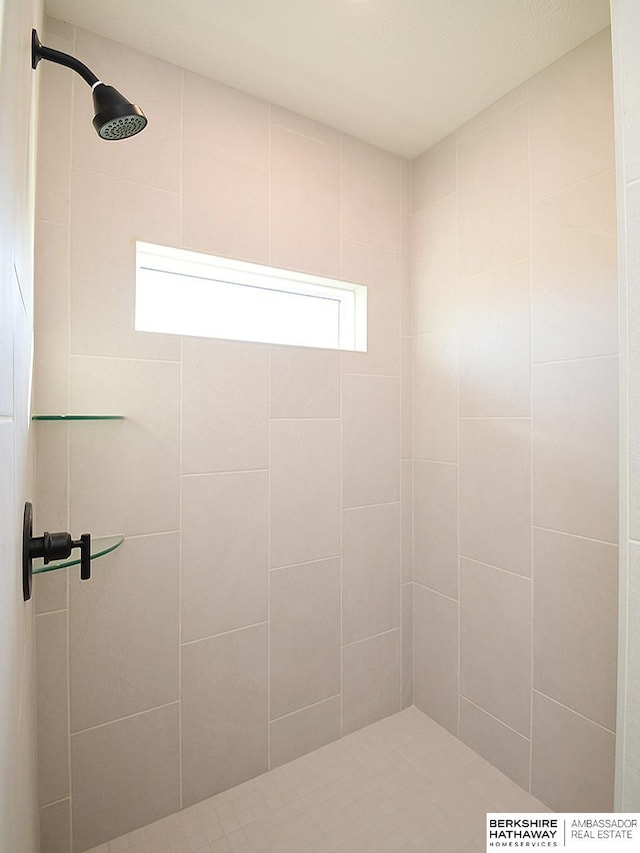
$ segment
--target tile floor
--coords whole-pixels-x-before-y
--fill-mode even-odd
[[[484,851],[485,812],[549,811],[545,807],[475,753],[415,708],[409,708],[274,770],[166,818],[97,847],[88,853],[411,853]]]

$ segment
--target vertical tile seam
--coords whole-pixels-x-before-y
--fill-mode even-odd
[[[457,737],[461,738],[461,634],[462,630],[461,585],[461,491],[460,487],[461,477],[461,415],[460,392],[461,339],[460,330],[460,231],[459,144],[456,133],[455,150],[456,155],[455,176],[456,210],[456,275],[455,316],[457,332],[457,364],[456,383],[457,405],[457,440],[456,503],[457,517],[456,522],[457,544],[457,680],[456,686],[457,702]]]
[[[530,529],[530,576],[531,580],[529,617],[530,621],[530,700],[528,790],[531,794],[533,779],[533,763],[534,681],[534,606],[535,592],[534,569],[534,416],[533,371],[534,324],[533,319],[533,210],[532,175],[530,99],[529,82],[525,82],[525,96],[527,128],[527,149],[528,191],[529,195],[528,204],[529,280],[529,379],[530,437],[529,439],[530,463],[529,467],[530,483],[529,495],[530,499],[529,525]]]
[[[271,407],[271,362],[273,345],[267,345],[267,516],[266,520],[267,528],[267,563],[266,567],[267,575],[267,657],[266,711],[267,717],[266,723],[267,749],[267,770],[271,769],[271,626],[271,586],[272,582],[271,567],[271,458],[272,436]],[[271,184],[272,170],[272,132],[273,128],[272,113],[272,104],[269,100],[267,107],[268,114],[267,155],[267,252],[268,262],[271,263],[271,236],[272,192]]]
[[[340,555],[339,572],[339,686],[340,697],[339,718],[339,735],[343,736],[344,703],[343,696],[343,531],[344,512],[343,507],[344,500],[343,493],[343,456],[342,452],[343,444],[343,352],[340,350],[339,359],[339,457],[339,474],[340,478],[339,491],[339,551]],[[343,192],[344,152],[344,134],[340,131],[339,138],[339,264],[341,279],[343,276],[344,260],[343,209],[344,205]]]
[[[179,471],[178,494],[179,526],[178,582],[178,725],[178,751],[179,795],[180,809],[184,808],[183,749],[182,688],[182,608],[183,586],[183,480],[182,476],[183,468],[183,337],[179,336],[179,357],[180,361],[179,378],[179,422],[178,426],[179,454]],[[181,68],[180,105],[180,160],[179,183],[179,236],[180,246],[183,246],[183,201],[184,149],[184,93],[185,71]]]
[[[400,639],[399,705],[398,710],[402,711],[404,692],[404,621],[403,592],[403,524],[404,508],[402,498],[403,491],[402,487],[403,477],[402,465],[403,411],[403,365],[402,354],[403,258],[402,224],[403,220],[403,158],[397,157],[397,178],[398,200],[396,213],[398,233],[398,267],[399,279],[398,298],[399,302],[398,327],[394,333],[398,341],[400,358],[399,367],[400,372],[397,402],[398,406],[398,419],[399,433],[397,469],[400,503],[398,563],[397,569],[398,581],[398,596]]]

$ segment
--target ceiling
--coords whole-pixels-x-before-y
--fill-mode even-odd
[[[506,93],[609,24],[609,0],[45,0],[48,14],[263,98],[408,157],[419,154]]]

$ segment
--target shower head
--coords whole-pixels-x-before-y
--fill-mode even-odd
[[[118,140],[128,138],[142,131],[147,126],[147,119],[139,106],[131,103],[116,89],[101,82],[86,65],[68,54],[44,46],[40,43],[36,30],[32,29],[32,69],[36,68],[39,61],[43,59],[69,67],[82,76],[92,90],[95,116],[93,120],[93,125],[100,138],[107,140]]]
[[[107,140],[115,140],[124,139],[134,135],[143,130],[148,122],[140,107],[127,101],[125,97],[113,87],[98,82],[92,88],[95,117],[92,122],[100,138]]]

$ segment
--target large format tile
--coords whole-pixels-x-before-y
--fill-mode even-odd
[[[71,853],[71,802],[68,798],[39,809],[40,835],[40,853]]]
[[[460,425],[460,551],[464,556],[528,576],[531,564],[531,522],[530,419],[502,419],[462,419]]]
[[[525,417],[530,415],[530,283],[529,262],[525,260],[460,281],[460,415],[470,417]]]
[[[272,720],[332,697],[340,692],[340,559],[334,559],[274,570],[270,575],[270,715]]]
[[[260,345],[185,337],[183,342],[182,375],[182,473],[203,473],[266,468],[268,463],[268,347]]]
[[[268,167],[269,126],[269,104],[265,101],[198,74],[184,72],[183,105],[183,128],[184,140],[189,144],[231,159],[264,169]]]
[[[339,555],[340,550],[340,449],[339,420],[282,420],[271,423],[270,496],[270,563],[273,568]]]
[[[528,81],[531,149],[531,183],[533,199],[539,199],[612,167],[614,162],[611,50],[611,34],[609,29],[605,29],[548,67]]]
[[[532,287],[532,359],[538,362],[616,354],[618,350],[618,304],[615,175],[611,169],[579,184],[540,201],[533,206]]]
[[[628,426],[629,484],[629,534],[632,539],[640,540],[640,372],[631,369],[628,376],[629,409],[630,413]],[[636,280],[640,274],[640,181],[628,187],[626,191],[627,248],[628,281]],[[628,325],[632,333],[629,337],[628,346],[629,364],[640,364],[640,340],[636,332],[640,327],[640,295],[632,285],[628,290]]]
[[[462,558],[460,573],[460,686],[461,694],[521,734],[528,735],[530,722],[531,681],[531,582],[527,579]]]
[[[529,164],[527,106],[522,104],[501,115],[481,130],[468,137],[458,145],[459,237],[460,276],[465,277],[480,273],[525,257],[529,254]]]
[[[456,138],[454,134],[444,138],[412,161],[412,210],[414,214],[430,204],[455,192],[457,187]]]
[[[70,639],[71,731],[78,731],[175,701],[178,697],[178,629],[179,549],[178,534],[173,533],[126,540],[121,547],[94,565],[92,581],[85,584],[74,571],[70,580]]]
[[[411,460],[413,456],[413,408],[412,399],[413,395],[412,338],[404,335],[401,339],[401,386],[400,390],[401,398],[401,460]]]
[[[178,703],[134,716],[72,736],[73,822],[73,851],[83,851],[177,811],[180,806],[179,753],[179,722]]]
[[[182,477],[182,642],[199,639],[266,620],[268,611],[268,473],[264,472],[241,472]]]
[[[287,130],[329,145],[339,147],[341,134],[337,129],[320,123],[300,114],[291,111],[272,103],[270,107],[271,125]]]
[[[126,419],[121,421],[70,423],[70,524],[73,531],[88,531],[96,535],[118,533],[133,535],[178,529],[179,519],[179,365],[159,362],[73,357],[71,368],[71,411],[79,412],[123,414]]]
[[[458,334],[454,329],[418,336],[413,339],[413,436],[414,458],[434,462],[458,462]]]
[[[611,730],[615,729],[618,590],[618,547],[545,530],[534,529],[534,688]]]
[[[344,136],[342,150],[343,154],[342,177],[342,233],[345,238],[393,250],[398,248],[399,178],[399,158],[354,137]]]
[[[189,249],[257,263],[268,263],[268,182],[268,170],[227,158],[206,150],[185,144],[183,148],[182,237],[183,246]]]
[[[413,579],[419,583],[457,600],[458,594],[458,471],[457,465],[414,461],[413,534],[414,551],[413,566]]]
[[[342,352],[342,373],[358,373],[396,376],[400,374],[400,341],[401,311],[400,280],[400,254],[374,246],[342,240],[342,278],[347,281],[365,285],[367,289],[367,352]]]
[[[414,702],[414,666],[413,643],[413,605],[414,587],[413,583],[407,583],[402,586],[402,673],[402,708],[410,707]]]
[[[458,603],[414,583],[413,621],[414,627],[414,701],[418,708],[453,734],[458,735]]]
[[[340,352],[333,350],[297,347],[273,346],[270,352],[270,417],[275,418],[336,418],[340,416]]]
[[[458,200],[456,194],[451,194],[429,205],[412,217],[411,252],[411,308],[413,333],[418,334],[449,329],[457,326],[458,270]]]
[[[275,266],[335,277],[340,276],[340,189],[341,173],[339,148],[274,126],[271,132],[270,195],[270,262]]]
[[[180,225],[179,196],[159,189],[146,187],[112,177],[74,169],[72,177],[70,337],[72,354],[163,359],[177,359],[179,355],[179,341],[177,336],[135,331],[135,302],[136,240],[170,246],[178,246]],[[118,199],[116,216],[112,204],[97,204],[96,199]]]
[[[41,806],[66,798],[70,794],[69,763],[68,688],[69,684],[67,649],[67,611],[39,615],[35,621],[36,639],[36,680],[38,696],[37,711],[38,755],[38,799]]]
[[[267,768],[268,715],[267,704],[267,625],[263,624],[182,646],[182,741],[183,803],[187,806],[264,772]]]
[[[347,510],[343,511],[342,622],[342,638],[344,643],[350,643],[397,627],[400,623],[400,503],[393,503]]]
[[[414,463],[408,460],[401,461],[401,557],[402,569],[401,574],[403,583],[410,582],[413,578],[413,479]]]
[[[400,710],[401,704],[401,633],[399,629],[343,647],[342,657],[343,665],[343,734],[349,733]]]
[[[342,502],[344,507],[362,506],[400,500],[400,395],[399,380],[393,377],[345,375],[342,380]]]
[[[534,366],[533,374],[533,521],[538,526],[616,543],[618,536],[618,358],[606,358]]]
[[[610,812],[613,805],[615,735],[603,728],[546,697],[534,690],[533,699],[532,793],[557,812]]]
[[[462,697],[460,703],[460,739],[526,790],[529,786],[530,749],[530,741]]]
[[[130,181],[176,192],[180,190],[180,166],[181,122],[176,118],[182,113],[182,70],[178,67],[147,54],[81,29],[77,29],[74,56],[90,58],[89,64],[106,84],[113,86],[140,105],[148,120],[148,125],[143,132],[129,139],[123,144],[111,144],[99,138],[92,125],[87,89],[77,82],[74,88],[73,133],[73,161],[75,166]],[[112,205],[104,204],[115,219],[121,214],[122,200],[118,199],[116,214]]]
[[[336,696],[310,707],[296,712],[270,723],[270,767],[274,768],[289,762],[339,738],[340,734],[341,696]]]

